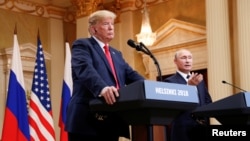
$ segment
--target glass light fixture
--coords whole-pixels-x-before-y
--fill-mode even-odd
[[[145,0],[144,5],[143,13],[142,18],[142,22],[141,29],[140,33],[136,35],[138,43],[139,42],[141,42],[147,46],[152,46],[156,39],[156,33],[153,33],[151,28],[150,21],[147,9],[146,8],[146,0]]]

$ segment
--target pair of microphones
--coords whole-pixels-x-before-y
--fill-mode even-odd
[[[231,85],[231,86],[240,90],[244,92],[248,92],[247,91],[239,87],[234,85],[234,84],[229,83],[224,80],[222,80],[222,83],[225,84]]]

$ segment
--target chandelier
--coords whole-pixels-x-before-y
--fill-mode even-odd
[[[138,43],[139,42],[141,42],[147,46],[152,46],[156,39],[156,33],[153,33],[151,28],[149,16],[148,12],[146,8],[146,0],[144,2],[144,8],[142,12],[143,12],[142,18],[142,22],[141,29],[140,33],[136,35]]]

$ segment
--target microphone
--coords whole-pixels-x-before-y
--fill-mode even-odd
[[[134,41],[131,39],[130,38],[127,42],[128,45],[134,48],[139,48],[137,47],[141,45],[139,45]]]
[[[247,91],[236,86],[223,80],[222,79],[222,83],[231,85],[232,86],[235,88],[236,88],[244,92],[248,92]]]
[[[130,38],[127,42],[127,44],[133,48],[136,48],[137,51],[141,51],[148,55],[153,59],[154,63],[155,64],[157,68],[158,74],[160,81],[162,81],[162,78],[160,66],[157,60],[153,54],[151,52],[142,42],[138,43],[134,41],[131,39]]]
[[[127,42],[127,44],[133,48],[134,48],[138,51],[141,51],[148,55],[150,55],[150,53],[142,48],[143,47],[144,47],[142,43],[139,43],[139,44],[133,40],[131,39],[130,38]]]

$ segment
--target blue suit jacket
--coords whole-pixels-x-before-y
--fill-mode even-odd
[[[73,44],[72,49],[72,66],[73,88],[73,95],[69,103],[67,111],[66,129],[68,132],[85,134],[88,135],[93,135],[100,131],[104,133],[106,132],[121,136],[129,137],[129,129],[127,124],[118,116],[114,114],[110,113],[105,113],[105,116],[108,115],[104,121],[98,121],[95,117],[95,113],[90,110],[89,103],[90,100],[97,98],[103,88],[107,86],[116,86],[115,78],[114,77],[110,66],[107,60],[104,52],[95,39],[91,37],[92,38],[84,38],[76,40]],[[120,87],[122,87],[136,81],[140,80],[144,80],[144,78],[131,68],[125,61],[122,56],[121,52],[111,47],[110,46],[110,51],[113,61]]]
[[[198,124],[196,121],[195,117],[192,117],[191,112],[193,111],[186,111],[178,116],[172,123],[171,130],[171,141],[190,141],[194,140],[191,138],[195,137],[200,136],[192,132],[193,128],[194,128],[199,125]],[[207,89],[204,81],[203,81],[197,86],[199,101],[200,101],[199,106],[200,106],[211,103],[212,101],[211,97]],[[169,77],[164,80],[165,82],[183,84],[187,84],[186,80],[177,72],[175,72],[177,73]],[[208,124],[208,118],[205,118]]]

